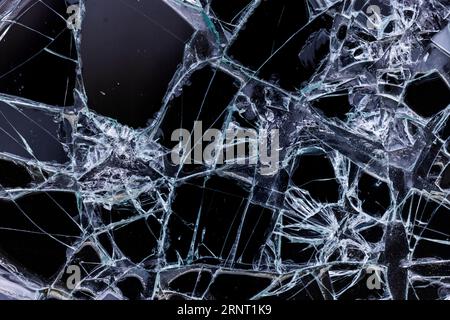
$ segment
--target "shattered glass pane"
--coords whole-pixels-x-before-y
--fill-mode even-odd
[[[0,299],[241,299],[264,300],[407,299],[450,299],[450,2],[446,0],[107,0],[0,0]],[[269,140],[265,146],[256,142],[255,131]]]

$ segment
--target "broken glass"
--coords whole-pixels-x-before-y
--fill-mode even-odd
[[[304,0],[0,0],[0,299],[284,299],[295,300],[374,299],[450,299],[450,108],[450,3],[445,0]],[[170,137],[180,127],[191,132],[199,120],[205,129],[279,130],[277,172],[265,173],[260,162],[216,161],[173,164],[169,159],[176,142]],[[250,142],[239,140],[220,145],[224,150]],[[194,138],[194,145],[203,147],[205,140]]]

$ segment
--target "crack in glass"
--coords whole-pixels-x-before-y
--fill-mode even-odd
[[[279,0],[169,0],[0,0],[0,299],[251,299],[326,300],[349,299],[450,299],[450,168],[449,164],[450,110],[450,3],[445,0],[293,1]],[[280,130],[278,172],[274,175],[263,175],[260,162],[170,163],[171,153],[176,144],[169,137],[180,127],[192,131],[197,120],[207,129],[228,130]],[[235,147],[243,141],[224,143],[224,150]]]

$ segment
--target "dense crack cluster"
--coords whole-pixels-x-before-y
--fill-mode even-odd
[[[0,11],[0,298],[13,299],[382,299],[450,299],[450,149],[450,84],[450,1],[441,0],[1,0]],[[193,131],[195,121],[202,121],[203,128],[279,130],[279,170],[267,175],[258,164],[242,164],[235,161],[175,164],[170,161],[173,131],[182,128]],[[221,147],[230,148],[249,141],[235,141]]]

